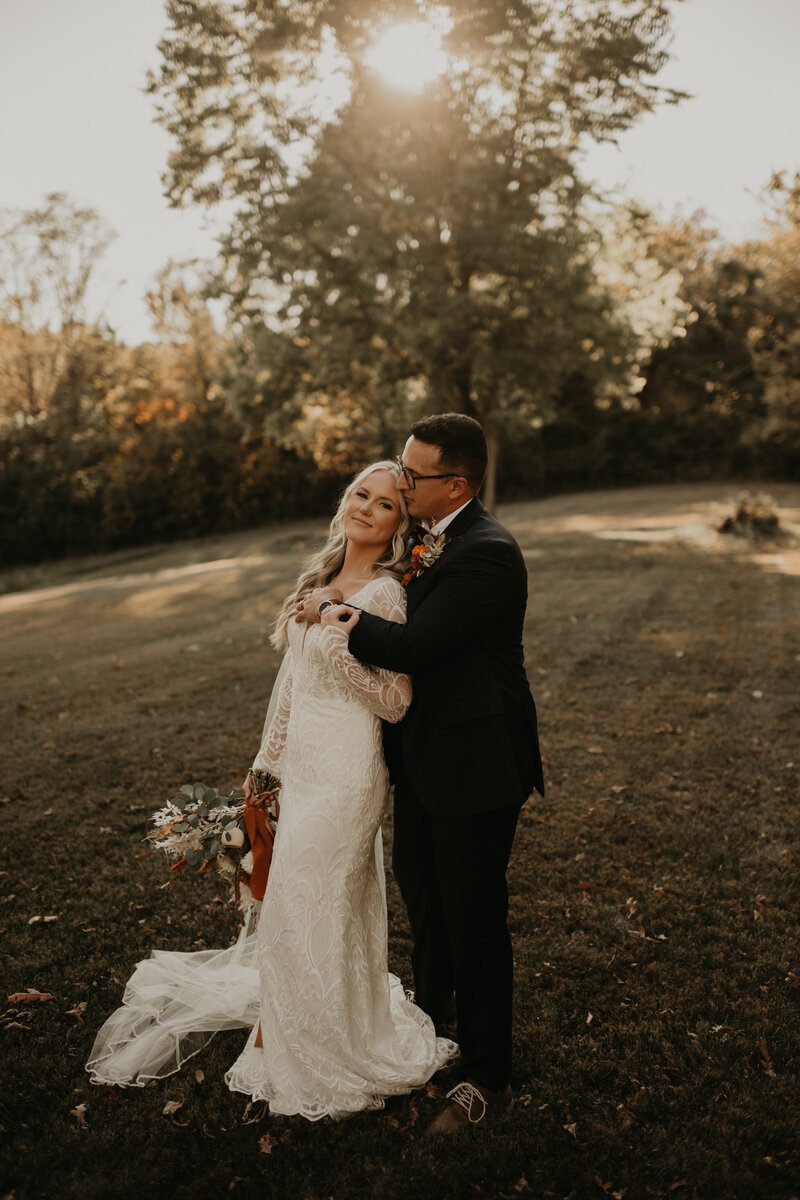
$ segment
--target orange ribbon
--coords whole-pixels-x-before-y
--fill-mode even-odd
[[[254,864],[249,883],[250,890],[255,900],[263,900],[273,854],[274,834],[272,827],[265,817],[264,810],[245,803],[244,818],[248,835],[250,840]]]

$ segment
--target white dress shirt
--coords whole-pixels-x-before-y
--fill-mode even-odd
[[[470,499],[457,509],[440,520],[431,528],[431,532],[435,537],[444,532],[447,528],[471,501],[473,497],[470,497]]]

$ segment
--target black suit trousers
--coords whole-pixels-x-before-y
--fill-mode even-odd
[[[395,784],[393,870],[407,908],[414,944],[412,952],[416,1003],[437,1022],[455,991],[458,1019],[458,1034],[464,1077],[494,1091],[503,1089],[510,1080],[513,959],[507,924],[508,902],[506,871],[521,806],[516,804],[465,816],[436,816],[425,809],[405,778]]]

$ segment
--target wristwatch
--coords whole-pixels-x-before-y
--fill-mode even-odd
[[[321,602],[318,607],[317,611],[319,616],[321,617],[324,611],[329,607],[334,606],[334,602],[330,599],[326,599]]]

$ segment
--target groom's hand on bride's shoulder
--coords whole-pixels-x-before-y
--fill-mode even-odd
[[[321,623],[323,627],[330,625],[339,627],[348,635],[358,622],[360,617],[360,610],[347,605],[337,603],[325,608],[321,616]]]
[[[296,622],[305,622],[311,624],[320,622],[319,605],[326,601],[330,601],[334,604],[340,604],[344,598],[340,589],[327,587],[325,588],[318,588],[311,592],[299,606],[295,618]]]

